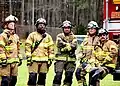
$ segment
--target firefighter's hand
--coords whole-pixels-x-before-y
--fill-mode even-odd
[[[103,65],[104,65],[110,62],[111,60],[112,62],[112,58],[110,56],[106,56],[105,58],[104,56],[104,60],[102,64]]]
[[[87,62],[83,62],[82,64],[82,68],[85,69],[85,67],[89,64]]]
[[[96,65],[94,66],[101,67],[101,64],[97,59],[94,64]]]
[[[63,52],[67,52],[68,51],[66,47],[64,48],[62,48],[61,51]]]
[[[53,59],[52,61],[52,59],[48,59],[48,66],[49,68],[52,64]]]
[[[32,64],[32,57],[27,57],[27,66],[31,66]]]
[[[112,58],[110,56],[106,56],[105,59],[107,61],[112,61]]]
[[[88,64],[87,64],[85,68],[83,68],[87,71],[85,72],[91,72],[89,71],[93,68],[92,65]]]
[[[22,64],[22,59],[19,59],[18,67],[19,66],[23,65]]]
[[[2,62],[2,67],[6,67],[7,65],[7,59],[3,59],[1,60]]]
[[[61,49],[62,52],[70,51],[71,50],[71,46],[67,46]]]
[[[88,61],[89,60],[85,57],[81,58],[80,59],[80,63],[83,63]]]
[[[68,43],[66,43],[66,47],[68,50],[69,52],[71,49],[71,45]]]

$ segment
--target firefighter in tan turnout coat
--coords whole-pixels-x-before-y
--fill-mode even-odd
[[[91,69],[90,73],[89,74],[89,86],[100,86],[100,79],[102,80],[106,75],[110,73],[113,74],[114,70],[115,69],[117,60],[118,52],[117,44],[114,42],[108,39],[108,33],[106,29],[100,29],[99,31],[99,35],[98,33],[100,40],[100,45],[96,45],[94,50],[96,51],[94,53],[96,58],[95,65],[96,63],[97,67]]]
[[[51,63],[51,61],[54,56],[54,44],[52,38],[46,31],[46,20],[42,18],[40,18],[36,21],[36,25],[37,31],[30,33],[27,39],[25,44],[25,48],[27,59],[27,63],[29,71],[29,76],[28,85],[31,86],[36,86],[36,82],[37,80],[37,85],[40,86],[45,86],[46,75],[48,71],[49,67]],[[38,79],[37,77],[38,74]]]
[[[86,86],[87,85],[85,76],[92,66],[94,66],[94,64],[92,64],[95,60],[95,59],[92,52],[94,48],[95,45],[99,44],[99,37],[97,35],[98,31],[98,27],[99,28],[97,23],[94,21],[90,21],[88,24],[88,34],[86,38],[84,40],[81,45],[81,48],[80,53],[82,53],[82,57],[80,57],[80,64],[77,69],[75,75],[76,73],[76,77],[78,82],[78,86]]]
[[[63,86],[71,86],[72,82],[73,74],[75,70],[76,65],[75,63],[76,59],[75,52],[77,45],[77,40],[75,36],[71,30],[72,26],[71,22],[66,20],[67,21],[64,21],[62,25],[63,33],[58,34],[57,37],[56,41],[57,51],[56,57],[55,59],[56,61],[54,65],[55,74],[53,82],[53,86],[60,86],[61,84],[62,75],[64,70],[65,70],[65,77],[63,85],[64,84]]]
[[[9,16],[5,19],[4,28],[3,34],[2,32],[0,35],[0,65],[1,63],[0,68],[0,76],[2,77],[1,86],[15,86],[15,85],[17,81],[18,65],[21,65],[22,63],[22,57],[20,53],[20,43],[19,38],[17,34],[15,34],[15,23],[19,20],[14,16],[11,15]]]

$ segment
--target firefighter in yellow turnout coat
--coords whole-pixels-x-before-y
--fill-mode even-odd
[[[96,57],[95,65],[96,63],[97,67],[91,69],[90,73],[89,74],[89,86],[100,86],[100,79],[102,79],[109,73],[111,73],[111,75],[114,71],[116,65],[117,57],[118,52],[117,45],[116,43],[108,39],[108,31],[107,33],[106,29],[100,29],[99,31],[100,45],[95,46],[95,51],[94,53]]]
[[[84,40],[81,45],[81,48],[80,53],[82,53],[82,57],[80,57],[80,64],[77,69],[75,75],[76,73],[76,77],[78,82],[78,86],[84,86],[88,85],[86,84],[86,80],[85,76],[92,66],[94,66],[94,64],[92,64],[95,60],[95,59],[92,52],[94,48],[95,45],[99,44],[99,37],[97,35],[98,31],[98,27],[99,28],[97,23],[94,21],[90,21],[88,24],[88,34],[86,38]]]
[[[15,34],[15,23],[19,20],[14,16],[11,15],[9,16],[5,19],[4,29],[3,33],[0,34],[0,65],[1,63],[0,67],[1,65],[0,70],[0,74],[2,77],[1,86],[15,86],[15,85],[17,81],[18,66],[19,61],[20,63],[19,65],[21,65],[22,61],[21,62],[22,58],[20,52],[20,43],[19,38],[17,34]]]
[[[30,34],[29,35],[26,41],[25,46],[26,53],[27,59],[27,63],[29,70],[29,76],[28,85],[31,86],[36,86],[36,82],[37,80],[37,84],[41,86],[45,86],[46,75],[48,71],[50,65],[49,63],[52,59],[54,56],[54,44],[51,36],[47,33],[46,32],[45,28],[46,24],[46,20],[42,18],[40,18],[36,21],[36,25],[37,31],[33,32]],[[38,77],[38,82],[37,79],[37,74],[39,74]]]
[[[55,57],[56,63],[55,61],[54,67],[56,75],[54,76],[53,85],[54,86],[60,86],[61,84],[62,75],[64,70],[65,70],[65,73],[64,86],[71,86],[72,82],[72,79],[73,75],[76,65],[75,63],[76,59],[75,52],[77,45],[77,40],[73,33],[72,33],[71,29],[72,27],[71,22],[66,20],[67,21],[64,21],[62,25],[63,33],[58,34],[57,36],[56,43],[57,47],[57,51],[56,58]]]

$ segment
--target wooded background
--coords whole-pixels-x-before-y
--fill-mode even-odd
[[[27,32],[31,32],[31,31],[35,30],[35,29],[34,25],[37,19],[41,17],[45,18],[47,21],[47,26],[53,28],[59,28],[59,27],[64,20],[68,20],[71,21],[74,26],[75,33],[78,34],[86,34],[85,31],[85,29],[89,21],[93,20],[97,22],[98,22],[99,26],[102,26],[103,16],[103,0],[0,0],[1,7],[0,8],[1,13],[0,14],[0,20],[3,21],[4,21],[5,17],[6,17],[10,14],[14,15],[19,18],[18,26],[23,29],[23,30],[20,30],[18,32],[20,31]],[[24,27],[26,30],[24,31]]]

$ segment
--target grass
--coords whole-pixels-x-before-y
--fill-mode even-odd
[[[18,81],[16,86],[27,86],[28,74],[28,70],[26,64],[26,60],[24,60],[22,66],[19,67],[19,70],[18,75],[19,73],[18,77]],[[112,76],[113,75],[107,75],[101,82],[101,86],[120,86],[120,81],[113,81]],[[52,86],[52,82],[54,77],[54,68],[52,63],[52,66],[51,66],[49,71],[47,75],[46,84],[46,86]],[[77,82],[75,76],[73,78],[73,82],[72,86],[77,86]],[[64,79],[64,74],[63,77]],[[88,74],[87,77],[88,79]],[[118,77],[120,77],[119,75]]]

